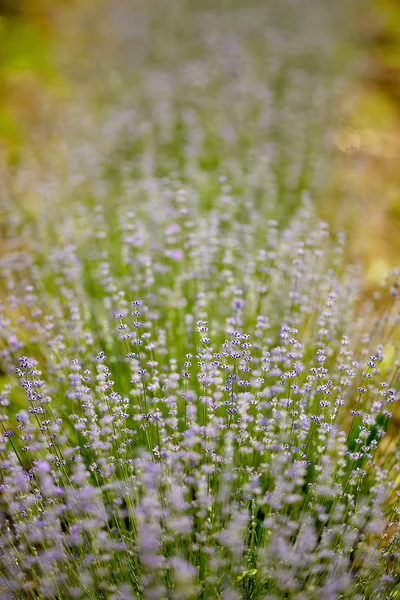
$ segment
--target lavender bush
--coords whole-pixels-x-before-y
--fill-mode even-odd
[[[317,77],[321,64],[305,60],[320,38],[290,39],[273,44],[265,74],[257,62],[266,18],[261,4],[252,10],[210,15],[199,11],[195,22],[184,11],[177,22],[192,35],[177,43],[181,54],[163,37],[164,58],[155,42],[134,73],[143,85],[118,97],[100,131],[103,137],[83,108],[78,121],[86,136],[65,132],[64,164],[58,153],[45,182],[25,166],[16,175],[15,197],[23,196],[31,184],[36,193],[34,211],[3,201],[8,242],[0,263],[4,291],[0,308],[2,373],[0,467],[0,598],[90,598],[170,600],[400,599],[399,437],[394,417],[399,393],[397,327],[399,319],[398,273],[392,273],[371,299],[363,298],[361,274],[344,259],[345,240],[319,221],[306,189],[318,187],[324,161],[302,147],[304,134],[322,115],[303,111],[311,77]],[[195,48],[205,36],[212,50],[218,47],[222,75],[214,65],[214,55]],[[117,30],[126,26],[129,3],[121,5]],[[183,123],[177,122],[183,97],[191,105]],[[287,69],[283,84],[272,77],[283,64]],[[194,92],[188,82],[193,76],[203,82]],[[231,27],[227,33],[220,24],[229,14]],[[293,57],[303,51],[302,71]],[[216,149],[206,144],[214,132]],[[80,139],[76,153],[67,148]],[[289,119],[271,119],[283,111]]]
[[[212,236],[211,224],[193,227],[191,206],[183,189],[170,194],[163,224],[167,229],[164,248],[147,254],[133,242],[139,235],[134,218],[120,219],[118,235],[97,208],[94,219],[81,205],[72,219],[77,243],[55,249],[45,269],[31,270],[33,285],[18,284],[9,270],[6,277],[15,294],[8,297],[9,318],[2,320],[9,347],[3,353],[4,369],[17,363],[16,374],[26,397],[26,405],[14,416],[7,397],[14,392],[14,383],[5,386],[2,393],[2,597],[79,598],[399,598],[399,455],[398,436],[385,440],[399,384],[392,337],[399,316],[396,277],[376,297],[377,306],[359,306],[354,272],[341,267],[342,240],[333,245],[325,224],[316,222],[309,207],[303,207],[281,234],[272,220],[266,226],[266,248],[253,249],[253,226],[238,226],[234,239],[223,233],[225,210],[213,214],[219,228]],[[119,242],[114,258],[103,250],[108,231]],[[54,279],[60,293],[46,293],[46,280]],[[37,359],[20,355],[22,348]]]

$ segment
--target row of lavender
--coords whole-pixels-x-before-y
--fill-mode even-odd
[[[136,26],[127,1],[111,11],[121,48],[109,52],[121,73],[131,77],[128,87],[113,71],[105,108],[99,108],[102,125],[87,110],[90,99],[72,111],[44,182],[27,161],[16,177],[15,195],[3,200],[9,245],[0,262],[4,291],[0,308],[2,344],[0,533],[0,590],[2,598],[114,598],[231,600],[399,598],[399,438],[393,419],[399,394],[397,328],[399,318],[398,273],[393,273],[371,299],[362,298],[360,273],[344,261],[345,240],[317,219],[306,189],[317,189],[327,152],[316,153],[326,133],[318,128],[328,105],[325,72],[334,43],[324,39],[331,16],[326,6],[305,14],[290,2],[280,17],[256,1],[251,9],[215,11],[186,2],[165,24],[155,6],[143,12]],[[27,196],[36,204],[15,211],[15,198]],[[305,34],[301,34],[287,20],[293,9]]]

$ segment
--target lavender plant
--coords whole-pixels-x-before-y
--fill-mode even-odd
[[[345,263],[345,237],[333,234],[317,217],[307,190],[319,189],[327,153],[318,156],[312,147],[323,138],[318,128],[329,95],[320,75],[332,48],[317,29],[311,36],[285,38],[287,19],[265,11],[262,4],[219,13],[181,2],[182,13],[160,30],[160,17],[152,2],[135,35],[143,42],[143,31],[158,32],[142,53],[133,40],[128,1],[111,10],[125,51],[111,57],[133,85],[105,108],[97,108],[104,123],[97,123],[89,100],[81,101],[77,135],[74,109],[64,117],[71,120],[44,181],[28,161],[15,175],[14,198],[35,189],[33,209],[4,200],[6,248],[0,262],[3,289],[1,300],[0,586],[1,598],[110,598],[154,600],[400,599],[399,437],[394,416],[399,395],[397,327],[399,318],[398,272],[392,273],[370,300],[363,297],[361,272]],[[330,7],[321,7],[326,34]],[[136,63],[133,75],[126,64],[128,55]]]
[[[55,249],[46,267],[33,271],[31,287],[7,271],[8,286],[15,281],[15,294],[8,297],[9,318],[2,321],[9,349],[2,352],[5,370],[17,363],[16,374],[27,401],[14,416],[7,397],[14,392],[14,383],[5,386],[2,393],[2,589],[3,597],[152,598],[398,598],[399,573],[399,443],[396,435],[386,439],[393,404],[398,398],[398,363],[394,358],[393,331],[398,321],[397,274],[382,290],[374,306],[359,308],[354,271],[341,268],[342,238],[334,245],[324,223],[317,224],[310,208],[305,206],[281,234],[272,220],[267,224],[266,249],[253,250],[252,235],[244,235],[240,245],[230,246],[231,238],[191,225],[190,205],[182,188],[171,195],[164,223],[168,229],[163,250],[156,248],[151,257],[131,244],[137,223],[120,219],[118,237],[99,209],[91,227],[82,206],[74,217],[76,244]],[[105,256],[103,242],[110,228],[121,242],[115,257]],[[46,278],[56,278],[59,294],[46,293]],[[178,234],[185,238],[175,247]]]

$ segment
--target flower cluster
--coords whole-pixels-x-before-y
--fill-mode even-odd
[[[35,217],[5,204],[9,239],[22,235],[30,241],[27,247],[12,246],[1,256],[0,355],[2,373],[0,400],[0,598],[198,600],[351,600],[400,598],[400,441],[395,420],[400,387],[397,330],[399,319],[398,272],[392,273],[368,302],[363,297],[359,271],[345,264],[343,235],[334,236],[318,218],[306,190],[317,188],[323,161],[313,160],[311,128],[323,112],[305,111],[311,83],[330,54],[317,36],[285,37],[287,3],[268,20],[261,4],[220,13],[194,7],[160,30],[159,14],[150,9],[134,36],[127,25],[130,1],[110,10],[125,44],[134,44],[139,90],[125,92],[103,124],[104,145],[98,147],[96,127],[69,158],[66,178],[40,184]],[[316,110],[325,99],[317,85],[313,99]],[[143,31],[164,32],[160,38],[149,35],[141,53]],[[18,180],[23,191],[30,175],[23,169]],[[182,35],[176,48],[164,31]],[[131,74],[122,51],[120,69]],[[265,70],[260,56],[270,57]]]

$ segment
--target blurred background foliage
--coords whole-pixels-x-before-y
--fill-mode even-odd
[[[347,229],[351,259],[361,259],[365,267],[368,287],[373,288],[379,283],[388,271],[399,266],[400,248],[400,12],[400,0],[369,0],[369,2],[360,2],[357,11],[349,26],[350,37],[359,67],[355,77],[343,96],[340,110],[342,126],[338,129],[335,141],[341,156],[332,173],[332,179],[334,183],[333,202],[324,210],[328,220]]]
[[[364,263],[369,284],[374,287],[390,268],[397,267],[400,251],[400,112],[400,0],[361,0],[360,4],[344,3],[343,17],[349,42],[348,51],[357,66],[354,78],[344,92],[339,110],[339,123],[332,151],[332,168],[325,198],[320,201],[320,213],[334,226],[348,230],[350,258],[361,259]],[[82,14],[91,2],[67,0],[0,0],[0,165],[3,174],[10,165],[19,163],[21,148],[40,129],[40,143],[42,147],[51,139],[52,115],[62,110],[63,100],[72,93],[65,69],[60,68],[58,60],[61,51],[65,56],[61,61],[68,62],[68,55],[84,60],[85,48],[93,49],[99,42],[89,28],[84,39],[78,39],[65,30],[63,15],[65,10]]]
[[[18,158],[20,148],[29,136],[34,125],[41,121],[49,127],[47,106],[56,104],[67,90],[59,69],[53,62],[53,48],[55,39],[62,31],[62,24],[59,15],[60,9],[72,3],[68,0],[0,0],[0,151],[3,162],[15,162]]]

